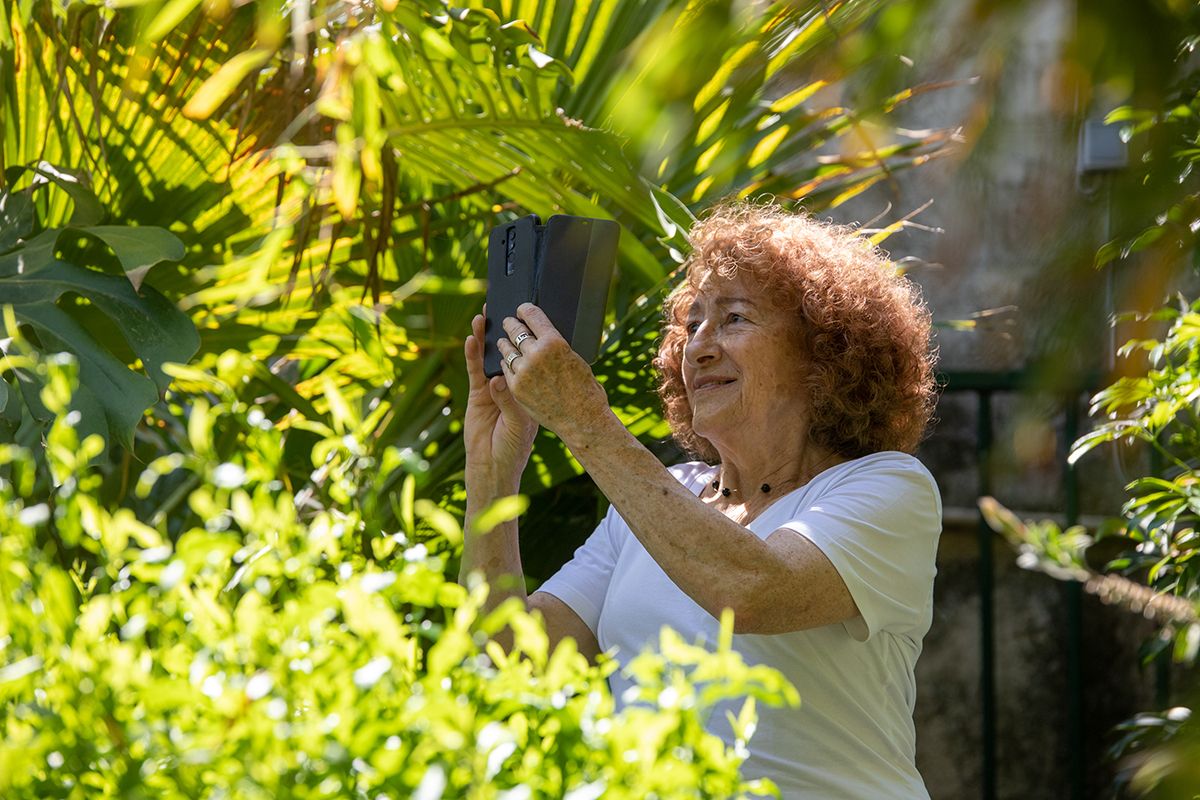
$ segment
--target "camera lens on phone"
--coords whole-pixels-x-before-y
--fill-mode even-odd
[[[505,274],[510,275],[514,274],[515,230],[512,226],[505,231]]]

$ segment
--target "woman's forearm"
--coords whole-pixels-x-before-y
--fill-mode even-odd
[[[764,541],[714,508],[702,503],[688,488],[679,483],[651,452],[639,443],[610,411],[571,431],[563,431],[565,442],[649,553],[678,587],[698,604],[717,617],[728,606],[746,623],[757,611],[748,604],[776,575],[779,560]]]
[[[466,489],[467,495],[463,551],[459,576],[460,584],[466,585],[469,574],[479,571],[491,587],[486,607],[490,610],[511,596],[526,601],[526,595],[518,541],[518,524],[515,519],[499,524],[489,531],[476,531],[476,520],[496,499],[517,494],[519,490],[519,476],[500,478],[487,469],[473,469],[468,466],[466,477]]]

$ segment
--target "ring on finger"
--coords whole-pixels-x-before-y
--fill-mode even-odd
[[[513,352],[506,356],[505,361],[511,369],[513,363],[516,359],[520,358],[522,354],[518,351],[519,352]]]
[[[513,343],[514,346],[519,349],[521,345],[521,343],[527,339],[532,338],[532,334],[527,331],[523,331],[514,338]]]

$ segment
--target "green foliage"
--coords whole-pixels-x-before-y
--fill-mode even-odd
[[[1054,522],[1024,523],[991,497],[985,497],[978,502],[983,515],[992,528],[1003,535],[1019,553],[1017,562],[1021,567],[1040,571],[1062,580],[1085,581],[1090,574],[1085,557],[1085,550],[1094,542],[1082,526],[1075,526],[1063,532]]]
[[[1200,784],[1200,772],[1197,768],[1196,754],[1200,752],[1200,737],[1190,709],[1180,706],[1160,712],[1144,712],[1117,726],[1118,740],[1109,750],[1110,757],[1123,760],[1123,767],[1117,776],[1117,786],[1139,796],[1150,796],[1174,799],[1194,797],[1195,787]]]
[[[1124,532],[1134,549],[1112,567],[1146,572],[1149,584],[1159,591],[1200,601],[1200,561],[1195,558],[1200,540],[1195,530],[1200,517],[1200,421],[1197,410],[1200,387],[1196,377],[1200,368],[1200,303],[1187,304],[1181,301],[1179,308],[1165,308],[1153,317],[1171,323],[1163,339],[1133,340],[1121,348],[1124,355],[1144,354],[1148,363],[1144,374],[1123,377],[1094,397],[1091,412],[1107,419],[1077,442],[1071,455],[1074,460],[1103,442],[1144,441],[1154,448],[1168,467],[1166,475],[1140,478],[1127,485],[1130,496],[1123,509],[1128,521]]]
[[[486,231],[522,213],[574,213],[617,218],[625,229],[604,351],[595,369],[621,419],[647,444],[666,438],[649,367],[661,313],[694,213],[724,196],[769,193],[819,211],[943,150],[946,132],[894,132],[886,116],[922,86],[853,102],[841,92],[844,44],[884,5],[876,0],[817,5],[621,0],[566,2],[241,3],[0,1],[0,165],[53,164],[95,196],[41,188],[37,208],[12,172],[0,173],[0,255],[49,253],[60,289],[72,263],[127,287],[94,293],[98,313],[159,295],[185,311],[195,332],[159,326],[112,336],[94,313],[72,341],[76,360],[48,363],[29,348],[42,331],[64,338],[59,318],[9,327],[0,408],[38,408],[42,424],[2,428],[0,576],[0,794],[7,796],[265,796],[728,797],[740,792],[736,771],[745,742],[727,750],[700,727],[718,699],[751,696],[734,727],[749,737],[755,702],[794,702],[794,693],[768,670],[743,666],[724,639],[714,656],[664,633],[663,654],[635,660],[643,700],[614,715],[603,676],[566,646],[551,656],[531,619],[510,606],[481,619],[482,590],[451,585],[462,535],[462,337],[483,300]],[[543,493],[580,473],[555,437],[541,435],[522,491]],[[87,405],[96,350],[125,385]],[[516,630],[517,652],[505,655],[486,641],[503,624]],[[46,314],[69,313],[78,287],[56,294]],[[111,426],[121,447],[102,451],[92,432]],[[147,380],[159,391],[171,387],[144,417]],[[524,510],[520,498],[494,509],[498,519]],[[724,65],[715,72],[690,68],[698,57]],[[82,388],[67,392],[75,362]]]
[[[1139,356],[1148,360],[1147,374],[1123,377],[1097,395],[1093,401],[1093,414],[1104,414],[1109,420],[1076,442],[1070,457],[1073,462],[1099,444],[1117,441],[1144,441],[1157,448],[1160,454],[1181,468],[1200,454],[1200,439],[1196,438],[1195,426],[1198,421],[1192,402],[1200,393],[1195,371],[1200,364],[1197,342],[1200,337],[1200,304],[1189,305],[1181,300],[1178,308],[1167,307],[1149,315],[1127,315],[1117,320],[1128,318],[1144,321],[1168,322],[1170,326],[1164,339],[1135,339],[1124,345],[1119,354],[1124,357]],[[1163,439],[1169,426],[1171,430],[1164,445]]]
[[[181,303],[199,329],[203,356],[236,348],[270,367],[253,373],[244,391],[288,403],[322,403],[325,370],[350,403],[370,403],[372,388],[390,383],[417,408],[462,382],[460,337],[482,302],[485,234],[493,224],[517,214],[563,212],[615,217],[625,226],[607,354],[599,366],[621,411],[647,443],[665,437],[648,370],[636,369],[669,274],[683,254],[683,234],[694,213],[719,197],[769,192],[815,209],[844,200],[884,177],[940,153],[947,133],[902,134],[886,127],[887,114],[921,87],[852,105],[840,96],[841,37],[870,21],[880,2],[853,2],[828,7],[602,0],[589,3],[472,3],[457,9],[437,0],[399,3],[199,4],[148,0],[111,9],[90,4],[5,0],[0,51],[0,102],[14,113],[0,116],[3,164],[44,158],[90,175],[98,195],[118,220],[176,230],[188,248],[180,269],[153,269],[145,281]],[[544,490],[578,474],[578,466],[551,437],[539,439],[531,489]],[[347,324],[331,339],[327,323],[353,315],[387,334],[382,357],[356,358],[360,325]],[[725,67],[711,74],[658,55],[694,53],[697,46]],[[807,75],[802,92],[778,88],[800,74]],[[455,449],[451,431],[439,443],[443,453]],[[304,380],[279,379],[296,369]]]
[[[160,228],[99,225],[105,215],[99,202],[79,176],[43,162],[29,168],[13,167],[5,172],[9,188],[0,191],[0,295],[3,299],[3,340],[13,340],[17,325],[29,326],[45,352],[69,351],[79,360],[81,385],[72,400],[88,430],[130,446],[134,428],[171,380],[161,369],[165,362],[185,361],[197,351],[198,335],[188,318],[156,289],[138,286],[145,272],[162,261],[182,259],[183,246],[176,236]],[[40,384],[35,375],[19,368],[0,378],[0,429],[7,439],[35,440],[52,415],[38,398]],[[64,226],[43,228],[39,223],[38,204],[51,186],[64,190],[40,203],[51,217],[63,215],[60,206],[69,198],[73,212]],[[112,322],[117,335],[107,337],[95,328],[101,314]],[[24,189],[14,190],[17,180],[28,171],[33,179]],[[141,362],[143,369],[129,369],[126,351]],[[102,268],[110,263],[124,274],[107,274]]]
[[[481,616],[487,586],[462,587],[443,578],[456,535],[435,533],[451,520],[416,517],[412,533],[391,532],[364,554],[360,537],[368,505],[347,471],[326,497],[306,486],[293,493],[273,477],[285,456],[284,431],[263,422],[260,408],[193,407],[188,423],[197,448],[149,465],[136,487],[142,497],[179,472],[189,476],[184,502],[197,513],[185,531],[170,532],[163,519],[147,524],[127,509],[105,508],[96,495],[101,482],[93,463],[104,447],[96,435],[80,440],[69,408],[75,363],[28,358],[27,368],[43,378],[43,403],[55,413],[46,441],[46,477],[19,446],[0,448],[0,591],[0,792],[7,798],[94,797],[472,797],[484,798],[617,797],[733,797],[754,789],[736,774],[753,727],[755,701],[796,703],[795,692],[773,670],[745,665],[730,647],[733,620],[726,618],[716,652],[693,647],[664,630],[660,655],[640,655],[630,666],[639,695],[617,712],[604,680],[615,664],[590,665],[569,640],[551,653],[541,624],[513,603]],[[717,702],[747,695],[732,748],[704,731],[704,721]],[[218,463],[207,443],[212,431],[231,427],[247,436],[235,460]],[[348,427],[313,448],[338,455],[324,462],[334,473],[361,444]],[[506,653],[488,638],[506,625],[514,632],[514,649]],[[48,478],[52,488],[36,500],[35,486]]]
[[[1074,444],[1070,457],[1073,462],[1100,445],[1143,442],[1154,448],[1167,467],[1162,476],[1139,477],[1125,486],[1130,495],[1123,508],[1124,518],[1101,532],[1107,537],[1120,537],[1128,548],[1099,571],[1088,563],[1087,552],[1094,540],[1080,525],[1064,531],[1051,521],[1023,522],[991,498],[981,499],[980,507],[990,525],[1019,550],[1018,565],[1061,579],[1082,582],[1087,592],[1153,620],[1161,630],[1146,651],[1148,660],[1170,647],[1175,661],[1192,672],[1200,652],[1200,549],[1200,383],[1200,301],[1189,304],[1181,301],[1178,308],[1164,308],[1151,316],[1170,325],[1162,339],[1131,340],[1120,351],[1126,359],[1145,357],[1145,371],[1120,378],[1093,398],[1091,413],[1104,421]],[[1127,759],[1120,781],[1139,795],[1170,797],[1190,796],[1182,788],[1195,785],[1195,764],[1200,753],[1200,737],[1190,709],[1182,706],[1156,714],[1145,713],[1123,725],[1111,755]]]

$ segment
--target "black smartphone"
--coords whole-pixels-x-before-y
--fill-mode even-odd
[[[616,260],[620,229],[616,221],[555,214],[543,225],[535,214],[493,228],[489,237],[487,306],[484,363],[485,374],[490,377],[503,373],[497,341],[506,336],[501,324],[504,317],[515,316],[517,307],[526,301],[538,305],[576,352],[591,364],[598,353],[609,287]]]

